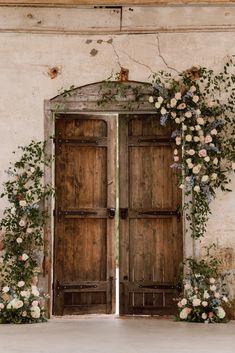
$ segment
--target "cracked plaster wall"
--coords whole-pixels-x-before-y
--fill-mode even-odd
[[[57,95],[60,88],[67,88],[72,85],[79,86],[103,80],[120,71],[121,66],[129,69],[129,80],[150,81],[150,76],[160,69],[170,69],[173,73],[195,65],[200,65],[220,69],[226,56],[235,54],[235,32],[185,32],[178,33],[169,33],[105,35],[79,35],[27,33],[0,33],[0,50],[1,54],[0,69],[1,102],[0,107],[0,148],[1,152],[0,165],[0,185],[6,178],[4,171],[8,166],[12,156],[11,152],[19,145],[27,144],[32,138],[43,139],[44,134],[43,101]],[[228,194],[219,193],[212,207],[213,212],[209,222],[207,236],[202,242],[202,245],[212,242],[216,242],[218,246],[218,254],[224,262],[224,268],[235,268],[235,258],[234,254],[235,244],[235,178],[233,177],[232,187],[234,191]],[[190,255],[192,247],[190,240],[186,238],[185,249],[186,255]],[[52,78],[47,72],[54,67],[59,67],[59,74]],[[0,215],[5,207],[5,202],[0,200]],[[200,253],[200,244],[198,248]]]

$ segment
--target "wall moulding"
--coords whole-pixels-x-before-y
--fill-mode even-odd
[[[110,8],[106,7],[97,8],[93,7],[39,7],[30,6],[20,7],[14,7],[4,6],[0,7],[0,32],[9,32],[52,33],[75,34],[84,34],[113,33],[117,34],[128,33],[146,33],[167,32],[214,31],[235,31],[235,3],[228,5],[215,5],[211,6],[202,4],[193,5],[193,4],[178,6],[179,5],[163,6],[127,6]]]

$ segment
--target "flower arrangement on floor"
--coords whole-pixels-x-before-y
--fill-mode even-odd
[[[191,196],[185,203],[186,216],[189,221],[193,239],[204,235],[210,209],[210,202],[215,195],[215,190],[219,187],[223,190],[228,190],[227,186],[229,179],[227,172],[231,169],[235,170],[235,85],[235,77],[232,71],[234,65],[231,58],[225,65],[222,72],[217,74],[212,70],[198,67],[194,67],[181,73],[177,78],[173,78],[170,73],[160,72],[154,76],[153,89],[153,95],[149,97],[149,102],[153,104],[160,116],[160,123],[164,126],[169,122],[173,122],[175,127],[171,137],[175,139],[176,146],[174,153],[172,167],[179,171],[179,187],[185,190],[185,194]]]
[[[37,277],[40,270],[40,254],[43,250],[43,228],[45,224],[46,216],[45,212],[41,208],[41,203],[53,193],[50,185],[43,185],[44,167],[49,161],[45,153],[45,143],[32,141],[27,147],[19,147],[22,154],[20,160],[11,165],[8,171],[9,179],[4,185],[4,191],[0,197],[7,197],[9,205],[4,212],[3,218],[0,223],[0,227],[3,237],[3,246],[2,253],[0,258],[1,262],[0,274],[1,278],[0,285],[0,323],[32,323],[41,322],[46,320],[45,311],[44,307],[46,296],[41,294],[37,286],[38,281]]]
[[[219,261],[214,257],[209,255],[209,260],[196,260],[189,257],[184,264],[188,267],[188,272],[184,280],[184,295],[178,299],[178,306],[179,312],[176,318],[181,321],[209,323],[214,323],[227,322],[226,313],[223,306],[228,305],[229,302],[227,293],[225,289],[224,281],[224,277],[220,275],[218,269]]]

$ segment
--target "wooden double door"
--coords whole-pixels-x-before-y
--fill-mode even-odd
[[[174,312],[175,306],[173,299],[177,294],[177,283],[182,255],[182,224],[180,215],[181,195],[177,186],[177,176],[171,167],[174,146],[174,142],[171,137],[172,126],[162,127],[157,116],[150,114],[115,115],[107,114],[100,115],[64,114],[56,121],[55,142],[55,152],[56,156],[55,169],[56,196],[55,211],[53,302],[54,315],[97,313],[115,313],[116,262],[119,262],[119,292],[120,314],[169,314]]]

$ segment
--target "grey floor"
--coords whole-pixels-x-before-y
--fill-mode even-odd
[[[225,324],[203,324],[181,323],[175,322],[171,319],[139,318],[118,318],[113,316],[111,317],[93,317],[53,319],[47,323],[30,325],[0,325],[0,353],[93,353],[184,353],[218,353],[235,353],[235,321]]]

